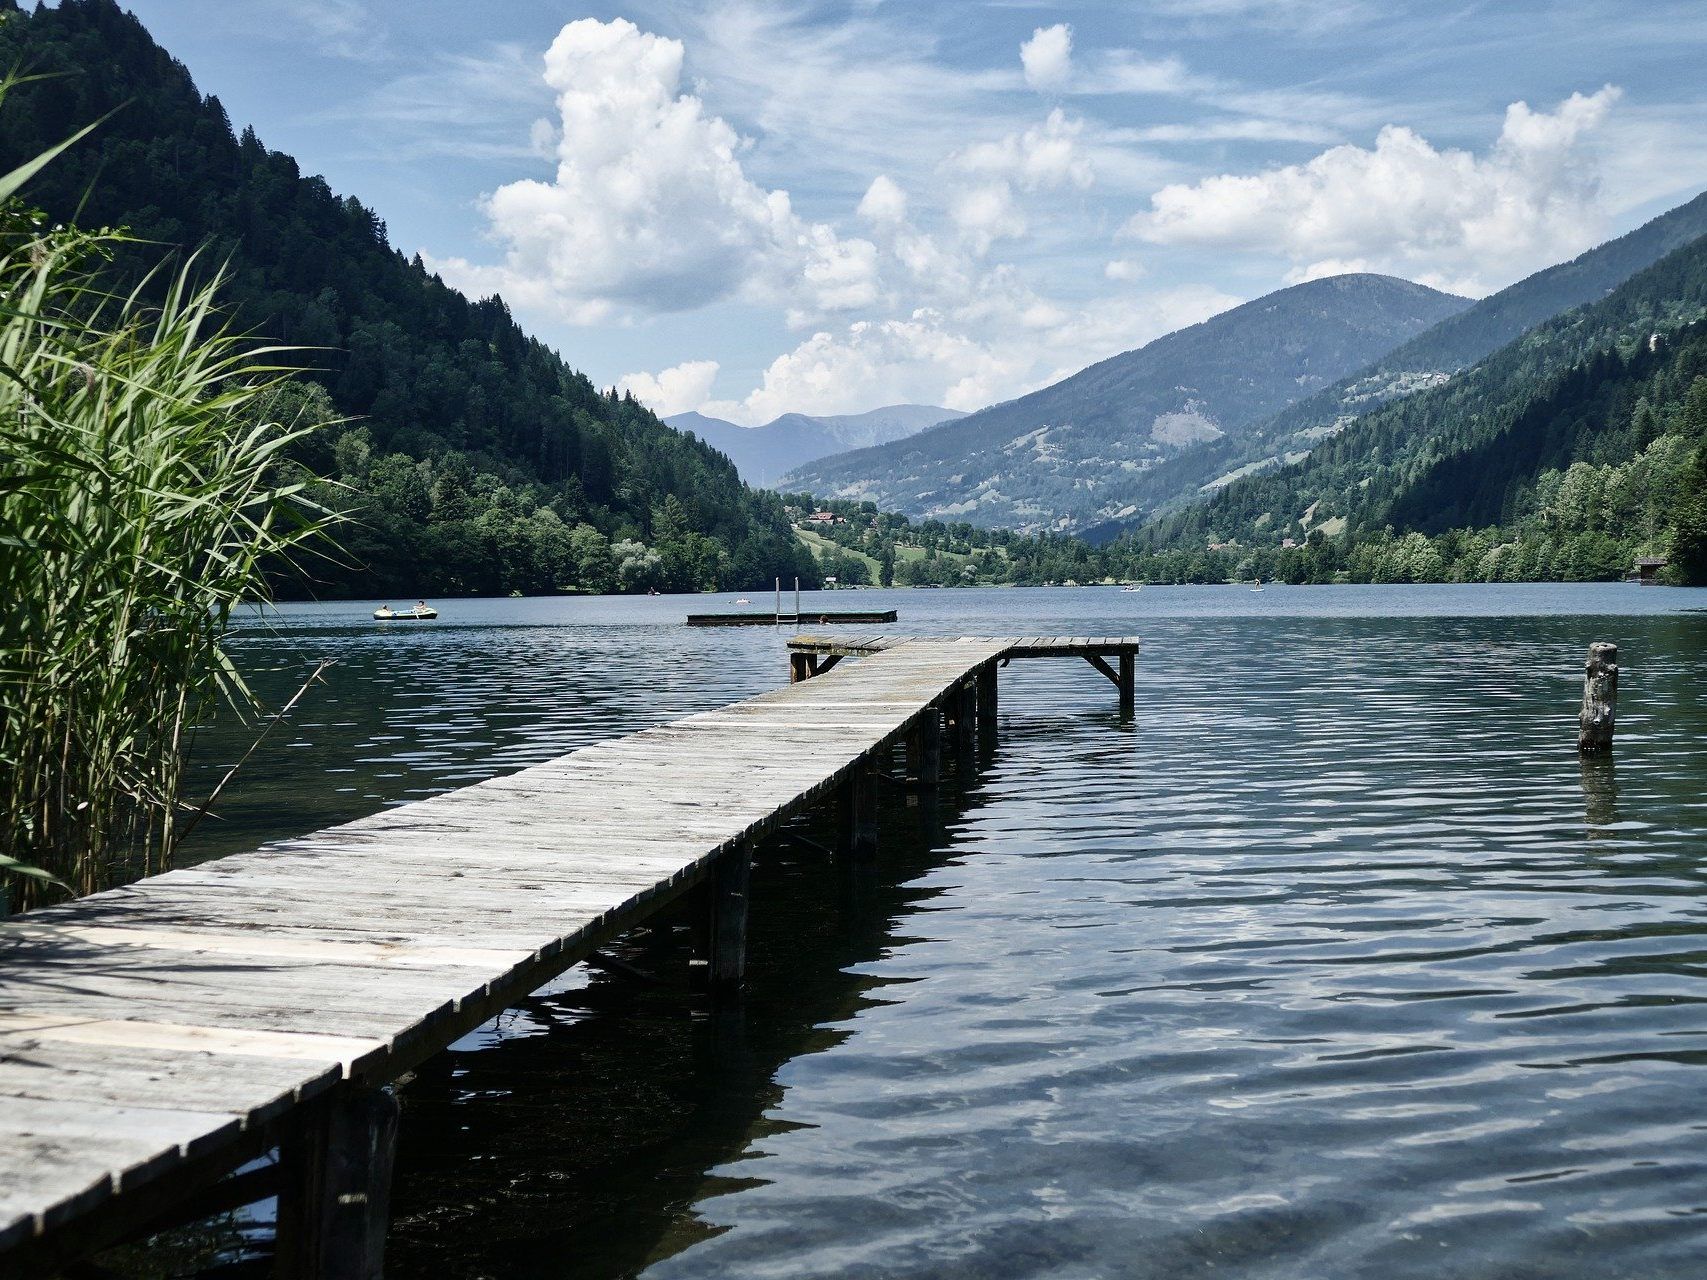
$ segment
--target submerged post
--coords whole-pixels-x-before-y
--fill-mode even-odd
[[[1136,654],[1129,649],[1119,653],[1118,680],[1119,712],[1122,717],[1129,717],[1135,715],[1135,666]]]
[[[1586,665],[1582,701],[1579,719],[1579,752],[1609,751],[1613,743],[1618,687],[1617,644],[1598,642],[1591,645]]]
[[[282,1181],[277,1212],[277,1275],[283,1280],[381,1280],[399,1109],[395,1096],[382,1088],[350,1088],[310,1105],[301,1127],[281,1144]]]

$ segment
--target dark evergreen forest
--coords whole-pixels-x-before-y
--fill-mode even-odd
[[[815,562],[793,537],[777,497],[745,487],[726,457],[664,425],[636,401],[601,392],[550,348],[525,334],[499,298],[472,301],[390,247],[383,221],[244,129],[238,134],[217,98],[200,96],[188,71],[112,0],[75,0],[27,12],[0,0],[0,66],[38,77],[9,94],[0,126],[0,170],[19,163],[97,119],[105,123],[31,184],[30,199],[51,220],[128,229],[137,242],[112,265],[118,282],[137,280],[168,256],[197,253],[208,271],[228,263],[227,300],[235,326],[266,340],[304,347],[305,384],[274,411],[333,413],[342,420],[301,451],[298,462],[332,482],[322,493],[354,517],[341,533],[345,556],[309,565],[309,576],[280,583],[282,594],[391,595],[760,587],[779,574],[815,580]]]

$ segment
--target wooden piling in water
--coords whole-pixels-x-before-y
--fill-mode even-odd
[[[941,769],[942,716],[940,708],[933,706],[926,709],[916,721],[916,730],[919,746],[916,779],[921,786],[928,788],[939,786]]]
[[[1135,715],[1135,675],[1136,653],[1129,651],[1122,651],[1118,656],[1118,675],[1119,711],[1122,716],[1129,717]]]
[[[874,857],[877,851],[878,837],[876,806],[877,794],[877,781],[875,766],[867,759],[856,765],[842,785],[840,800],[839,843],[842,854],[857,860]]]
[[[994,733],[998,707],[998,668],[996,662],[989,662],[979,669],[977,676],[977,717],[981,729],[987,733]]]
[[[382,1280],[399,1109],[395,1096],[383,1088],[353,1087],[337,1090],[311,1105],[301,1124],[290,1130],[281,1147],[282,1180],[278,1199],[276,1276],[281,1280]]]
[[[744,842],[724,854],[716,862],[711,879],[711,887],[708,985],[713,992],[727,992],[738,988],[744,980],[752,849],[750,844]]]
[[[1598,642],[1591,645],[1586,663],[1581,708],[1579,716],[1578,752],[1594,752],[1610,750],[1613,743],[1618,690],[1618,646],[1608,642]]]
[[[957,768],[966,773],[973,767],[976,748],[976,716],[977,694],[975,681],[962,681],[950,697],[955,730],[955,751]]]

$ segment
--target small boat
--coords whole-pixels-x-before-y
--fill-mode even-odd
[[[1129,585],[1121,588],[1122,593],[1133,593],[1141,591],[1141,585]]]
[[[372,616],[377,620],[429,620],[438,618],[437,610],[423,604],[407,610],[393,610],[388,605],[375,610]]]
[[[750,605],[751,603],[750,598],[742,597],[735,600],[734,603],[739,606],[746,605]]]

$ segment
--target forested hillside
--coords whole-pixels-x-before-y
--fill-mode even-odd
[[[302,357],[347,423],[322,435],[308,461],[346,486],[335,492],[359,521],[345,535],[350,564],[317,564],[314,582],[294,585],[318,593],[394,594],[759,586],[776,574],[814,574],[813,562],[792,537],[777,498],[747,489],[725,457],[671,429],[632,399],[602,394],[553,351],[524,333],[499,299],[471,301],[389,246],[384,223],[352,196],[340,196],[245,129],[237,135],[217,98],[199,96],[188,72],[111,0],[72,0],[27,12],[0,0],[0,65],[48,77],[16,88],[0,121],[0,171],[34,155],[90,121],[112,117],[34,182],[30,197],[51,219],[130,228],[140,242],[114,270],[134,277],[168,253],[203,248],[208,267],[229,260],[232,278],[226,294],[238,327],[278,341],[320,349]]]
[[[1249,444],[1251,429],[1299,396],[1321,387],[1469,304],[1465,300],[1393,277],[1357,274],[1309,282],[1277,291],[1097,364],[1041,390],[887,445],[829,457],[797,469],[783,482],[825,496],[873,500],[888,510],[1023,530],[1078,531],[1109,520],[1137,517],[1171,501],[1193,496]]]

